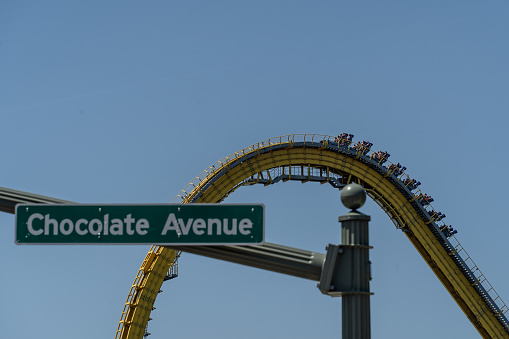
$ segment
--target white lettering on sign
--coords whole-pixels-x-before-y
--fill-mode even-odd
[[[98,218],[85,219],[87,218],[74,219],[66,218],[62,220],[53,217],[49,214],[34,213],[29,216],[26,225],[29,234],[36,236],[44,235],[47,236],[70,236],[77,235],[81,236],[92,235],[121,236],[125,235],[132,236],[142,236],[148,234],[150,226],[148,220],[143,218],[137,219],[132,216],[132,214],[128,214],[121,218],[116,218],[110,219],[110,215],[106,214]],[[207,237],[208,236],[238,236],[236,235],[248,236],[252,234],[253,222],[247,218],[240,219],[234,218],[177,218],[175,213],[170,213],[160,235],[165,236],[171,231],[175,232],[180,237],[190,235]]]
[[[71,220],[69,219],[64,219],[60,224],[60,233],[67,235],[71,234],[73,230],[73,224]],[[67,228],[66,230],[66,226],[67,224]]]
[[[144,219],[139,219],[136,223],[136,233],[142,235],[148,234],[146,229],[150,228],[149,227],[149,223],[148,220]]]
[[[206,228],[207,235],[211,235],[214,234],[214,227],[216,235],[221,235],[223,231],[225,235],[236,235],[238,231],[241,235],[247,235],[251,234],[253,223],[250,219],[245,218],[240,220],[240,222],[235,218],[231,219],[231,226],[228,225],[230,220],[226,218],[221,222],[221,220],[216,218],[210,218],[206,220],[199,218],[197,219],[189,218],[186,223],[182,218],[177,219],[174,213],[170,213],[163,229],[161,235],[166,235],[168,231],[174,231],[179,235],[188,235],[190,229],[196,235],[203,235]]]
[[[88,234],[97,235],[101,234],[102,231],[104,235],[124,235],[124,221],[125,223],[125,230],[128,235],[132,235],[136,233],[138,235],[145,235],[148,233],[149,223],[147,219],[142,219],[136,220],[129,213],[123,222],[121,219],[112,219],[110,224],[108,214],[104,215],[104,220],[96,219],[89,220],[85,219],[78,219],[75,223],[69,219],[64,219],[59,223],[56,219],[52,219],[50,214],[43,215],[39,213],[34,213],[27,219],[27,227],[29,234],[37,236],[42,234],[47,235],[60,235],[69,235],[74,232],[79,235],[84,235]]]
[[[33,235],[39,235],[44,232],[43,231],[42,229],[36,230],[33,228],[32,224],[35,218],[42,220],[44,217],[44,216],[38,213],[34,213],[36,214],[32,214],[28,219],[27,223],[28,231]]]
[[[130,214],[124,219],[124,223],[125,221],[127,227],[126,231],[128,235],[132,235],[134,234],[134,230],[131,229],[131,224],[136,220],[131,217],[131,214]]]
[[[240,222],[239,228],[239,232],[244,235],[248,235],[251,233],[251,229],[253,224],[250,219],[242,219]]]

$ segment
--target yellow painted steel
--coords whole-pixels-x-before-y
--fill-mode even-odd
[[[215,203],[220,202],[237,188],[245,180],[255,175],[276,167],[297,165],[326,168],[329,176],[329,169],[348,174],[348,180],[369,186],[368,193],[391,217],[400,220],[406,228],[405,234],[475,327],[483,338],[509,338],[508,334],[482,299],[411,205],[413,199],[407,200],[399,190],[384,176],[358,160],[364,151],[358,152],[356,159],[325,148],[329,137],[313,135],[307,139],[316,142],[323,140],[324,147],[313,148],[294,145],[295,135],[272,140],[254,145],[220,161],[204,172],[207,175],[192,182],[193,189],[184,196],[182,203],[196,202],[200,203]],[[133,296],[128,298],[129,307],[117,333],[121,333],[120,338],[141,338],[152,306],[158,291],[170,263],[175,256],[175,252],[169,248],[153,247],[148,253],[135,281]],[[271,150],[272,146],[282,143],[288,147]],[[235,160],[247,155],[253,156],[241,162]],[[151,268],[149,274],[144,273],[149,262]]]
[[[148,321],[155,301],[165,277],[166,273],[176,261],[176,251],[166,248],[152,246],[141,266],[129,293],[117,330],[115,339],[138,338],[143,338]]]

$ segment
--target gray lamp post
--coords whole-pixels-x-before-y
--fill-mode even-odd
[[[370,295],[369,282],[371,278],[369,255],[369,225],[370,217],[356,210],[363,206],[366,200],[366,192],[360,185],[354,184],[349,184],[343,188],[341,195],[341,202],[352,211],[338,218],[341,223],[341,246],[351,248],[351,254],[350,261],[351,273],[350,277],[343,277],[350,280],[348,284],[351,290],[343,293],[342,308],[342,331],[344,339],[349,338],[370,339]]]
[[[356,210],[365,204],[366,192],[359,184],[349,184],[342,189],[341,200],[344,205],[352,211],[338,218],[341,223],[341,245],[328,244],[327,251],[318,287],[322,293],[335,297],[342,297],[342,339],[370,339],[370,294],[369,283],[371,279],[369,255],[369,235],[368,228],[370,217]]]

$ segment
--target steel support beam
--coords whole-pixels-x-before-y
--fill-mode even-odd
[[[323,265],[325,258],[324,254],[266,242],[262,245],[232,246],[172,246],[171,248],[185,252],[222,260],[267,270],[316,281],[320,280]]]
[[[0,187],[0,211],[13,214],[15,213],[15,208],[16,204],[35,204],[39,203],[44,204],[69,203],[73,203],[72,202],[60,199],[44,196],[16,190]]]

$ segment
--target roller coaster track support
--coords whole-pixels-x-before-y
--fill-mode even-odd
[[[445,235],[442,230],[445,224],[436,217],[432,204],[422,204],[418,199],[422,192],[411,184],[411,180],[401,168],[380,157],[369,148],[357,143],[341,141],[335,142],[332,136],[313,134],[295,134],[273,138],[257,143],[221,159],[205,170],[188,184],[175,199],[175,203],[220,203],[240,187],[258,184],[269,185],[290,180],[298,180],[302,182],[313,182],[328,183],[335,188],[340,188],[349,183],[354,182],[364,187],[369,195],[382,209],[410,241],[483,338],[509,338],[509,323],[505,315],[508,308],[488,282],[477,266],[459,243],[454,235]]]

